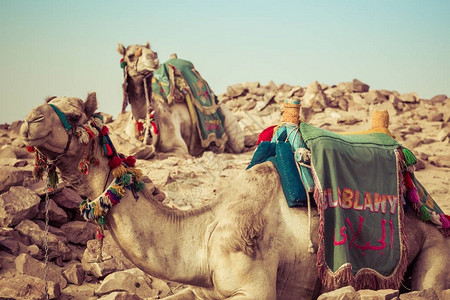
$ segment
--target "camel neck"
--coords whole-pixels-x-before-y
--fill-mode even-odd
[[[127,193],[120,203],[114,206],[108,214],[107,219],[107,225],[113,237],[125,255],[137,266],[146,272],[160,278],[194,285],[205,284],[208,280],[207,271],[202,268],[207,265],[208,245],[209,238],[213,230],[214,219],[215,215],[213,206],[206,206],[202,208],[186,211],[174,210],[152,198],[146,187],[140,194],[139,200],[135,200],[131,193]]]
[[[136,120],[145,119],[148,113],[147,101],[147,97],[149,101],[151,101],[152,93],[151,94],[152,74],[147,77],[139,76],[133,77],[129,76],[127,90],[129,103],[130,103],[133,116]],[[144,79],[147,84],[147,96],[145,95]]]

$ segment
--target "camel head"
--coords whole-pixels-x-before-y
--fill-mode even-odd
[[[50,159],[54,159],[63,153],[78,156],[83,146],[77,141],[70,142],[77,126],[85,124],[97,109],[97,105],[96,92],[88,93],[87,99],[84,101],[78,98],[72,97],[51,97],[46,100],[46,103],[36,107],[27,115],[20,130],[25,145],[35,147]]]
[[[126,71],[130,77],[144,76],[144,77],[152,73],[159,68],[159,62],[158,58],[157,53],[150,49],[150,45],[147,41],[146,45],[131,45],[126,48],[120,43],[118,43],[118,51],[123,57],[123,61],[125,65]]]

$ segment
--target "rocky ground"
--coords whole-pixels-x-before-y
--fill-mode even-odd
[[[242,83],[228,87],[227,92],[219,96],[219,100],[227,105],[237,117],[245,133],[246,152],[239,154],[205,152],[202,156],[187,159],[160,154],[149,160],[138,159],[138,165],[166,195],[164,202],[171,206],[182,209],[197,207],[211,200],[222,189],[226,188],[230,180],[245,168],[251,159],[259,133],[265,128],[280,123],[283,100],[296,97],[302,101],[301,118],[313,125],[337,132],[370,129],[371,113],[374,109],[387,109],[390,114],[390,129],[399,142],[414,152],[418,159],[416,175],[446,214],[450,213],[450,201],[448,197],[450,190],[450,154],[449,150],[450,134],[450,100],[444,95],[438,95],[430,99],[422,99],[415,93],[403,94],[385,90],[371,90],[367,84],[355,80],[331,86],[314,82],[306,87],[269,83],[263,86],[258,82]],[[32,155],[26,151],[19,135],[21,121],[0,126],[0,298],[27,299],[44,299],[45,273],[47,273],[48,292],[51,299],[156,299],[175,293],[185,287],[180,284],[161,280],[145,274],[123,257],[107,232],[104,247],[104,257],[110,258],[101,263],[91,262],[95,256],[97,243],[94,238],[96,227],[81,220],[77,209],[81,199],[72,189],[61,184],[55,192],[46,195],[43,181],[36,183],[32,177],[34,160]],[[121,135],[127,115],[119,115],[115,120],[111,117],[108,125],[115,134],[112,138],[120,152],[146,158],[149,150]],[[439,295],[432,290],[401,294],[400,299],[438,299]],[[336,292],[340,295],[322,295],[322,299],[336,299],[345,294],[349,297],[361,297],[374,291],[355,291],[348,288]],[[373,299],[390,299],[399,297],[397,290],[377,291]],[[45,266],[44,250],[47,243],[50,251],[49,263]],[[48,206],[49,230],[45,231],[46,202]],[[450,299],[450,291],[444,291],[439,297]]]

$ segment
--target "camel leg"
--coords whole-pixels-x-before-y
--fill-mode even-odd
[[[412,290],[421,290],[431,288],[438,292],[450,288],[450,264],[448,258],[449,253],[448,242],[445,238],[441,237],[440,239],[433,239],[429,242],[429,246],[425,245],[417,257],[413,270],[412,279]]]
[[[257,258],[253,259],[242,252],[233,252],[231,253],[224,253],[218,265],[213,271],[213,275],[214,289],[217,293],[219,290],[221,295],[224,299],[235,300],[248,300],[252,299],[257,300],[276,300],[276,285],[277,261],[268,259],[264,261]]]

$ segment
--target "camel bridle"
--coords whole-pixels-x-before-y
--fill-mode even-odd
[[[51,162],[56,162],[61,156],[66,155],[70,147],[72,139],[73,133],[73,127],[69,122],[67,116],[58,108],[54,105],[49,103],[49,104],[58,116],[64,127],[67,134],[68,138],[66,145],[62,153],[58,154],[57,155]]]

